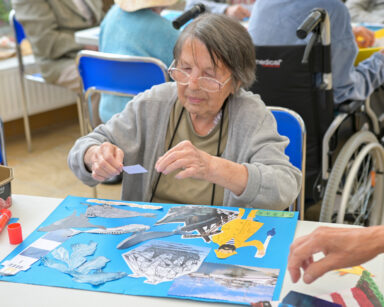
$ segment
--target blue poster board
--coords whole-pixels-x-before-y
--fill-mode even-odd
[[[0,276],[0,281],[72,288],[85,290],[134,295],[170,297],[219,302],[247,304],[261,300],[278,300],[286,268],[289,248],[294,236],[298,216],[298,212],[272,211],[240,208],[161,204],[135,203],[141,205],[161,205],[163,209],[147,209],[114,205],[108,206],[142,215],[122,218],[87,217],[88,228],[71,227],[72,235],[67,237],[69,230],[39,231],[60,228],[59,221],[76,217],[78,222],[90,208],[94,209],[101,204],[88,202],[87,198],[68,196],[33,233],[0,263],[2,265],[20,255],[37,258],[31,267],[12,276]],[[82,231],[102,231],[130,224],[141,225],[143,231],[132,235],[114,230],[112,234],[88,233]],[[65,259],[76,254],[79,247],[87,249],[95,246],[94,252],[81,251],[82,265],[78,264],[71,258],[67,264],[57,260],[57,255]],[[112,274],[120,274],[117,279],[94,285],[87,282],[88,278],[96,277],[96,273],[103,273],[107,280]],[[83,275],[63,273],[60,269],[67,267],[68,263],[74,267],[81,268]],[[124,248],[135,236],[139,238],[144,235],[153,238]],[[52,252],[42,253],[42,242],[50,242]],[[99,269],[93,271],[86,266],[96,265]],[[227,247],[235,246],[235,251]],[[218,297],[215,293],[223,293]],[[99,226],[107,229],[95,228]]]

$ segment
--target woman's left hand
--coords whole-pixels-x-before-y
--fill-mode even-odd
[[[157,160],[155,167],[157,171],[162,173],[166,175],[178,169],[182,170],[174,177],[178,179],[191,178],[207,180],[210,168],[212,156],[205,152],[198,149],[189,141],[183,141],[172,148]]]

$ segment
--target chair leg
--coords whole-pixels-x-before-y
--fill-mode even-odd
[[[86,135],[86,131],[84,121],[84,113],[82,107],[82,103],[80,95],[77,95],[76,102],[77,102],[78,116],[80,128],[80,132],[81,136],[82,136]]]
[[[27,142],[27,146],[28,152],[31,152],[32,151],[32,147],[31,132],[29,119],[27,103],[26,98],[26,89],[23,78],[21,78],[21,93],[22,99],[23,117],[24,127],[26,140]]]

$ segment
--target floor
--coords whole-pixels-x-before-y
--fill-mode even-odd
[[[11,183],[12,194],[23,194],[63,198],[69,195],[88,197],[93,197],[93,189],[87,186],[77,179],[70,170],[67,165],[67,155],[74,142],[80,135],[78,122],[74,121],[73,121],[54,126],[50,126],[39,130],[33,133],[32,137],[33,151],[28,153],[24,136],[13,137],[5,140],[8,165],[13,168],[14,178]],[[97,187],[97,197],[111,199],[120,199],[121,184],[115,185],[107,185],[99,184]]]

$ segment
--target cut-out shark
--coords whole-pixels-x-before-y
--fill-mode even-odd
[[[78,228],[100,228],[105,229],[105,227],[101,225],[96,225],[89,223],[88,218],[83,214],[78,215],[80,216],[76,216],[76,211],[74,211],[73,214],[63,219],[57,221],[47,226],[39,228],[38,231],[45,232],[49,232],[61,229]]]

